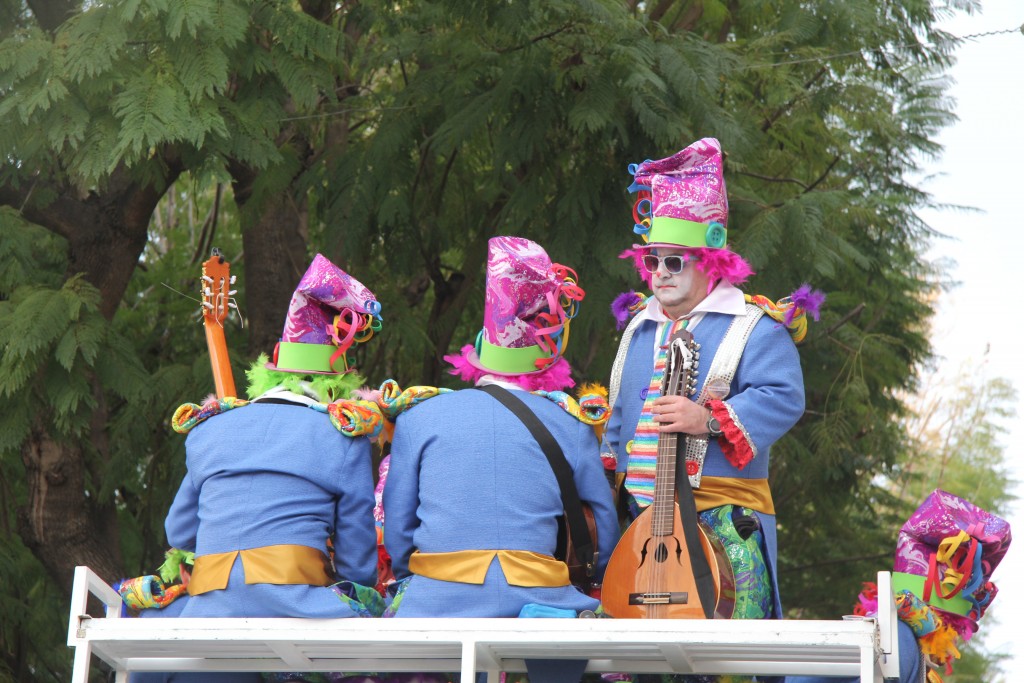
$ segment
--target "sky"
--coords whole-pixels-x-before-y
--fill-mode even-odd
[[[1006,378],[1017,389],[1016,418],[1003,424],[1007,431],[1002,441],[1018,499],[1006,516],[1017,538],[992,576],[1000,591],[981,624],[986,650],[1011,656],[1003,665],[1004,682],[1024,681],[1024,644],[1017,642],[1024,619],[1024,344],[1019,333],[1024,312],[1015,302],[1016,279],[1024,273],[1024,33],[1016,31],[971,39],[957,48],[957,63],[949,73],[956,82],[949,93],[956,101],[957,123],[943,131],[937,140],[945,147],[941,157],[925,164],[931,178],[921,185],[939,201],[979,208],[981,213],[924,210],[920,215],[930,226],[949,237],[933,245],[928,258],[952,257],[957,263],[950,276],[962,284],[937,302],[933,345],[940,358],[937,373],[953,377],[964,362],[986,363],[982,376]],[[960,36],[1017,28],[1024,24],[1024,3],[1019,0],[982,0],[981,12],[972,16],[957,16],[941,23],[945,31]]]

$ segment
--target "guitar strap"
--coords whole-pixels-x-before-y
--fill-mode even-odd
[[[497,385],[484,385],[476,388],[498,400],[525,425],[541,448],[551,467],[560,488],[567,528],[578,560],[586,569],[587,576],[593,576],[596,569],[598,552],[590,535],[579,496],[575,484],[572,471],[561,448],[551,433],[539,418],[527,407],[525,403],[511,392]]]
[[[689,477],[686,472],[686,464],[684,439],[677,439],[676,478],[677,502],[679,509],[682,529],[689,554],[689,558],[698,596],[707,619],[714,619],[715,603],[714,579],[699,537],[698,520],[695,501]]]

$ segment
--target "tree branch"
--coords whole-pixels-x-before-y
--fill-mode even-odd
[[[796,184],[803,188],[805,191],[809,188],[805,183],[795,178],[779,177],[772,177],[745,171],[734,171],[738,175],[743,175],[770,182],[787,182]]]
[[[39,24],[43,29],[52,34],[79,8],[79,3],[74,0],[26,0],[26,3]]]
[[[825,179],[836,165],[842,156],[836,155],[833,160],[824,171],[816,180],[806,187],[804,192],[805,194],[811,191]]]

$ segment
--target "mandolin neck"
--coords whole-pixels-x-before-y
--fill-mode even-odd
[[[660,433],[658,441],[658,453],[656,461],[656,469],[653,501],[651,506],[652,510],[651,532],[653,536],[669,536],[673,534],[675,513],[675,487],[678,433]]]

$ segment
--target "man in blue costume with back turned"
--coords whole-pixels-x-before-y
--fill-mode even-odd
[[[458,374],[478,388],[439,394],[397,415],[390,466],[383,494],[384,538],[400,587],[392,605],[397,617],[513,617],[552,612],[565,616],[599,608],[599,601],[571,585],[566,563],[556,558],[559,518],[567,508],[552,468],[530,430],[506,405],[484,391],[499,388],[518,401],[549,430],[571,470],[571,479],[580,500],[592,508],[598,532],[598,560],[593,580],[598,581],[618,536],[617,521],[593,426],[605,422],[606,414],[591,420],[563,390],[573,385],[570,366],[561,356],[576,302],[584,296],[570,270],[551,261],[541,246],[520,237],[495,237],[489,241],[484,327],[476,346],[464,346],[461,355],[446,356]],[[586,663],[548,660],[527,663],[532,683],[562,683],[579,679]]]
[[[380,431],[384,421],[376,403],[351,399],[364,380],[349,369],[346,353],[355,342],[368,340],[379,326],[379,306],[370,290],[322,256],[317,255],[293,294],[282,337],[270,362],[262,355],[248,372],[250,402],[230,397],[180,407],[171,422],[177,432],[186,433],[186,473],[164,523],[168,542],[176,548],[194,553],[194,564],[187,586],[189,596],[180,617],[292,617],[335,618],[380,615],[385,604],[375,589],[377,560],[370,437]],[[170,680],[261,681],[261,674],[167,674]],[[164,674],[134,674],[133,682],[165,678]]]

